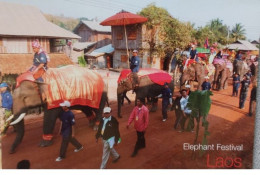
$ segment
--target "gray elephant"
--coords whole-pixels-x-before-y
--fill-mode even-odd
[[[198,83],[198,90],[201,90],[202,88],[201,86],[204,81],[206,76],[208,75],[207,73],[208,71],[206,65],[201,63],[192,63],[184,69],[182,74],[181,77],[181,86],[183,86],[186,82],[193,81],[197,81]],[[209,78],[209,82],[212,83],[214,75],[213,73]]]
[[[14,90],[13,97],[13,117],[11,125],[14,125],[16,132],[16,136],[15,140],[10,149],[9,153],[14,153],[17,147],[22,141],[24,134],[24,119],[23,119],[30,110],[35,109],[43,108],[44,115],[43,122],[43,136],[42,140],[40,144],[42,147],[51,145],[53,140],[53,131],[55,126],[56,120],[60,115],[62,111],[61,107],[57,107],[50,109],[48,108],[46,100],[46,91],[48,93],[49,85],[42,83],[38,83],[26,80],[21,82],[19,86]],[[102,115],[102,111],[104,107],[107,100],[107,89],[104,83],[104,88],[100,90],[101,96],[100,102],[98,108],[82,105],[75,105],[70,108],[71,109],[81,110],[87,117],[91,117],[95,112],[96,119],[100,119]],[[79,76],[79,74],[75,75],[73,73],[68,76]],[[66,82],[73,86],[75,85],[70,82]],[[104,80],[100,77],[102,82]],[[75,67],[77,69],[81,68]],[[59,67],[55,69],[60,69]]]
[[[233,72],[238,74],[240,75],[240,79],[242,82],[243,76],[244,75],[245,75],[249,69],[249,67],[246,62],[246,61],[241,60],[237,59],[235,59],[233,63],[233,68],[234,68]]]
[[[157,108],[157,104],[158,98],[155,98],[160,94],[161,94],[163,88],[164,88],[163,84],[161,85],[154,82],[153,82],[149,76],[150,75],[143,75],[145,76],[141,76],[139,80],[139,86],[136,90],[135,88],[136,98],[141,98],[145,99],[146,98],[151,100],[152,106],[150,112],[155,112]],[[121,112],[121,102],[123,97],[123,93],[126,91],[134,90],[133,89],[132,77],[130,73],[127,77],[118,81],[117,93],[118,109],[118,117],[120,118],[122,117]],[[169,87],[172,91],[173,93],[174,89],[174,82],[169,74],[164,72],[164,73],[160,74],[163,75],[167,74],[167,79],[166,77],[165,82],[169,80],[170,79]],[[162,82],[164,81],[164,77],[160,77]]]
[[[213,62],[213,63],[215,67],[215,71],[213,85],[213,89],[217,90],[221,90],[226,88],[227,84],[227,82],[228,78],[232,76],[233,67],[232,63],[228,60],[227,59],[215,58]]]

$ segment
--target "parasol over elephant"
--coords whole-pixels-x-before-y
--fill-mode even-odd
[[[102,112],[107,100],[107,90],[102,77],[93,71],[75,66],[65,66],[60,68],[49,68],[43,77],[45,82],[44,83],[34,82],[31,74],[24,74],[17,79],[17,86],[13,94],[13,117],[11,125],[14,125],[16,132],[16,137],[14,142],[12,145],[9,153],[14,153],[17,146],[21,143],[24,136],[24,118],[30,110],[38,108],[43,108],[44,115],[43,122],[43,137],[40,145],[42,147],[51,145],[53,140],[53,131],[55,126],[56,120],[61,114],[62,110],[59,105],[63,100],[67,100],[71,102],[71,109],[81,110],[87,117],[93,118],[94,112],[97,120],[102,117]],[[70,71],[70,74],[66,73]],[[68,74],[65,77],[64,74]]]
[[[227,82],[228,78],[232,76],[233,66],[231,62],[227,59],[217,58],[215,58],[213,62],[213,63],[215,67],[215,72],[213,84],[213,89],[221,90],[226,88],[227,84]]]
[[[136,95],[136,99],[141,98],[145,99],[146,98],[151,99],[152,103],[152,107],[150,111],[152,112],[156,111],[158,98],[155,98],[160,94],[161,94],[163,88],[164,88],[163,84],[166,82],[169,83],[169,87],[173,92],[174,90],[174,83],[171,76],[167,73],[161,70],[149,68],[145,69],[141,69],[138,73],[139,79],[139,86],[135,91]],[[118,117],[120,118],[122,117],[121,112],[121,103],[123,96],[123,92],[133,90],[132,75],[130,70],[126,69],[122,71],[118,80],[117,94],[118,106]]]
[[[193,81],[197,81],[198,83],[198,90],[201,90],[202,88],[201,86],[204,81],[205,81],[205,77],[208,76],[209,71],[206,65],[201,63],[191,63],[193,64],[189,64],[183,71],[181,78],[181,85],[183,86],[186,82]],[[209,78],[209,82],[212,83],[214,75],[214,74],[215,73],[210,73]],[[214,72],[214,70],[212,71]]]

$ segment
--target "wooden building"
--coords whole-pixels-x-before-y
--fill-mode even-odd
[[[148,68],[146,67],[151,67],[160,69],[162,63],[160,62],[160,58],[159,58],[155,55],[151,56],[150,51],[150,46],[148,42],[150,34],[151,31],[147,30],[147,28],[145,24],[135,24],[133,25],[127,25],[126,28],[128,47],[130,55],[128,56],[131,57],[132,55],[132,51],[136,49],[137,51],[138,49],[138,55],[141,59],[141,67]],[[127,55],[126,46],[126,39],[124,31],[124,26],[112,26],[112,45],[115,50],[114,52],[113,59],[113,67],[116,68],[126,68],[128,67],[128,63],[127,63],[129,59]],[[155,41],[157,36],[155,34]],[[153,57],[153,59],[150,58]]]
[[[66,40],[71,39],[79,39],[79,36],[56,25],[46,20],[43,14],[38,8],[31,6],[16,4],[14,3],[0,2],[0,25],[1,23],[0,32],[0,72],[4,75],[14,75],[16,76],[24,72],[32,65],[33,55],[32,44],[32,40],[39,39],[41,45],[44,51],[46,51],[49,55],[52,62],[48,63],[49,67],[56,67],[61,65],[72,64],[70,60],[64,53],[62,47],[66,45]]]
[[[90,21],[82,20],[75,28],[73,31],[73,32],[81,37],[80,42],[97,42],[96,49],[102,47],[106,45],[111,44],[111,27],[109,26],[103,26],[98,23],[99,22],[94,21]]]

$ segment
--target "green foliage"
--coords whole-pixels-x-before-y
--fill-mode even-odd
[[[247,38],[245,36],[245,31],[244,26],[240,23],[236,23],[238,24],[234,24],[236,25],[232,28],[231,35],[234,39],[235,41],[239,39],[245,40],[243,39]]]
[[[79,56],[78,58],[78,62],[81,67],[86,67],[87,64],[85,58],[84,60],[84,56]]]
[[[202,145],[207,145],[208,141],[207,140],[207,136],[211,135],[210,134],[208,130],[209,123],[207,120],[207,116],[209,112],[211,105],[211,101],[210,96],[213,95],[211,91],[197,91],[199,90],[192,92],[190,94],[187,106],[192,110],[191,117],[190,121],[196,119],[197,123],[196,133],[195,137],[194,144],[197,144],[198,135],[199,131],[199,125],[201,118],[202,120],[202,125],[204,128],[204,133],[202,141]],[[192,122],[191,122],[188,124],[188,128],[190,128],[192,124]],[[201,155],[203,154],[203,150],[200,154]]]
[[[73,31],[73,30],[78,24],[80,20],[78,19],[68,17],[64,17],[63,15],[58,16],[47,14],[45,14],[46,19],[51,22],[67,30],[72,31]]]
[[[145,23],[149,32],[147,32],[146,37],[148,42],[150,46],[150,55],[151,55],[155,54],[161,56],[159,57],[164,57],[168,52],[172,53],[176,47],[183,49],[184,48],[190,43],[191,39],[191,35],[193,28],[191,24],[189,23],[183,23],[176,19],[171,16],[167,10],[163,8],[157,7],[153,4],[150,4],[139,13],[141,15],[148,18],[148,21]]]

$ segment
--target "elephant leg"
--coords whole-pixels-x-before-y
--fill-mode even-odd
[[[152,98],[152,106],[150,110],[150,112],[156,112],[158,107],[158,98]]]
[[[16,131],[16,137],[14,143],[13,143],[9,152],[11,154],[15,153],[15,151],[16,147],[20,144],[24,136],[24,120],[21,120],[20,122],[15,125],[14,126],[14,127]]]
[[[59,117],[61,115],[62,109],[60,108],[56,108],[48,110],[45,106],[44,114],[43,129],[43,133],[42,140],[38,146],[45,147],[52,145],[53,141],[52,142],[53,136],[53,131],[56,123],[57,117]]]

